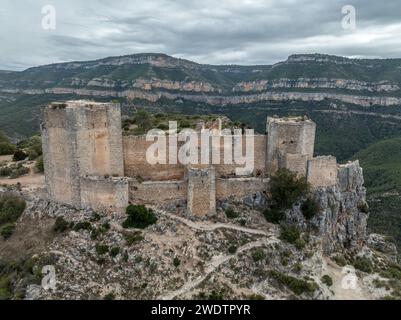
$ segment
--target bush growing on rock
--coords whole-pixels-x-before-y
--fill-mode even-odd
[[[254,261],[256,262],[261,260],[265,258],[266,256],[265,251],[264,253],[263,249],[259,248],[255,250],[254,250],[251,255]]]
[[[128,246],[130,246],[136,244],[140,242],[144,239],[141,232],[135,232],[133,233],[124,233],[124,238]]]
[[[91,223],[87,221],[83,221],[76,223],[73,228],[73,230],[77,232],[81,230],[91,230],[92,228]]]
[[[16,147],[10,143],[6,142],[0,142],[0,155],[12,155],[16,151]]]
[[[280,239],[287,242],[292,244],[296,244],[296,243],[300,238],[301,233],[296,225],[289,225],[283,224],[281,227]]]
[[[235,254],[237,250],[237,247],[235,245],[231,245],[228,249],[228,252],[231,254]]]
[[[324,275],[321,279],[322,283],[325,284],[329,287],[331,287],[333,285],[333,281],[331,277],[328,275]]]
[[[5,225],[0,228],[0,233],[4,240],[5,240],[11,237],[15,229],[15,224],[11,223]]]
[[[374,272],[373,271],[373,265],[370,259],[366,257],[361,257],[359,256],[354,259],[354,263],[353,264],[355,268],[363,272],[370,273]]]
[[[310,295],[314,293],[318,286],[315,282],[311,281],[308,281],[290,276],[274,270],[270,270],[268,273],[271,278],[275,280],[280,284],[285,286],[298,295],[305,293]]]
[[[301,208],[302,213],[305,218],[305,219],[310,220],[318,214],[320,210],[318,202],[313,198],[309,197],[302,203]]]
[[[225,212],[227,218],[230,219],[234,219],[238,217],[239,216],[237,212],[236,212],[230,207],[226,209]]]
[[[95,250],[98,255],[102,255],[106,254],[109,250],[109,247],[107,245],[101,244],[97,244],[95,248]]]
[[[282,210],[276,207],[272,207],[265,209],[263,212],[263,214],[266,220],[267,221],[271,223],[277,224],[284,219],[285,215],[285,212]]]
[[[120,248],[117,246],[111,248],[109,253],[111,257],[116,257],[120,252]]]
[[[43,173],[44,171],[44,167],[43,156],[39,156],[36,160],[35,168],[38,173]]]
[[[178,257],[174,257],[173,262],[174,267],[176,267],[177,268],[181,263],[180,259]]]
[[[0,196],[0,225],[7,223],[12,223],[16,221],[21,215],[25,209],[26,205],[26,203],[24,199],[20,197],[12,195],[6,195],[8,194]]]
[[[23,150],[19,149],[17,149],[14,154],[13,157],[13,161],[20,161],[25,160],[28,156]]]
[[[64,218],[60,216],[61,217],[57,217],[54,225],[53,230],[56,232],[62,233],[63,232],[70,228],[70,223],[64,219]]]
[[[157,222],[157,218],[152,210],[147,208],[143,205],[129,205],[126,210],[126,213],[128,216],[122,224],[123,228],[136,228],[143,229]]]
[[[359,211],[361,211],[363,213],[368,213],[369,211],[369,205],[365,202],[361,203],[359,203],[357,207]]]
[[[290,208],[293,204],[303,196],[307,194],[310,188],[309,185],[304,177],[298,177],[296,173],[291,171],[287,169],[279,169],[276,174],[271,177],[270,182],[270,192],[272,200],[276,207],[282,209],[286,209]]]

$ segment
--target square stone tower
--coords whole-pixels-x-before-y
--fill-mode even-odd
[[[187,205],[187,209],[190,214],[197,216],[204,216],[215,213],[216,209],[216,185],[215,168],[211,167],[205,167],[201,168],[188,168],[187,173],[188,182]]]
[[[301,175],[306,175],[307,165],[307,161],[313,157],[316,126],[314,122],[304,117],[275,118],[267,117],[267,150],[266,165],[268,174],[272,174],[281,168],[286,168],[292,171],[297,172]]]
[[[103,193],[98,182],[104,180],[109,177],[124,176],[121,124],[121,117],[119,105],[110,103],[98,103],[80,100],[78,101],[69,101],[62,103],[53,103],[42,109],[42,121],[41,125],[44,162],[46,184],[49,197],[55,201],[72,205],[76,207],[81,207],[84,187],[83,179],[90,177],[98,177],[90,180],[94,183],[93,193]],[[115,182],[110,180],[106,189],[110,190]],[[90,199],[95,199],[92,194],[85,193]],[[110,201],[110,194],[106,194],[104,198]],[[93,207],[96,208],[99,203],[94,203]],[[90,205],[86,199],[85,204]],[[100,198],[95,202],[101,202]]]

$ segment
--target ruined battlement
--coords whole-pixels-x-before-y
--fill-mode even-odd
[[[53,103],[43,108],[41,125],[43,145],[45,174],[48,195],[51,200],[79,207],[90,207],[100,210],[122,210],[130,203],[155,204],[186,203],[187,213],[201,217],[211,214],[216,211],[216,201],[229,198],[238,200],[265,191],[268,176],[274,174],[279,168],[286,168],[306,177],[312,187],[327,187],[341,183],[345,187],[353,182],[347,166],[339,166],[334,157],[314,157],[314,146],[316,126],[313,121],[305,117],[267,118],[265,135],[251,134],[249,140],[229,140],[222,132],[221,121],[216,122],[212,128],[210,136],[206,146],[211,155],[203,157],[201,150],[199,158],[210,161],[196,165],[179,162],[170,163],[168,159],[179,157],[180,149],[185,143],[181,140],[175,145],[170,132],[165,138],[166,147],[165,162],[149,163],[147,152],[154,142],[143,136],[123,136],[121,129],[121,116],[119,104],[80,100]],[[251,154],[252,168],[245,168],[246,164],[230,163],[223,161],[236,155],[236,148]],[[196,149],[200,151],[201,140],[205,138],[201,134]],[[200,124],[198,130],[201,133],[205,131],[205,126]],[[210,142],[219,142],[217,147]]]

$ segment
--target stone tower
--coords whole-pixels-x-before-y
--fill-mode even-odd
[[[116,207],[125,203],[125,187],[128,194],[128,184],[121,178],[112,178],[124,176],[120,107],[116,104],[81,101],[68,101],[64,103],[53,103],[43,109],[41,124],[46,184],[49,197],[55,201],[72,205],[76,207],[89,206],[96,207]],[[117,190],[124,193],[116,195]]]
[[[197,216],[204,216],[215,213],[216,209],[216,184],[215,169],[212,167],[205,167],[201,168],[188,168],[187,174],[188,182],[187,205],[187,211],[191,214]]]
[[[316,126],[314,122],[308,119],[302,117],[280,118],[275,118],[267,117],[267,150],[266,165],[268,174],[272,174],[281,168],[286,168],[292,171],[297,172],[301,175],[306,175],[307,165],[307,161],[313,158]]]

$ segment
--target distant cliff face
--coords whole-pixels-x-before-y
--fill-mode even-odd
[[[129,56],[115,57],[85,62],[74,62],[50,65],[28,69],[22,72],[0,72],[0,92],[4,94],[27,94],[31,95],[48,94],[72,94],[99,97],[114,97],[137,98],[155,101],[162,97],[174,99],[180,98],[214,104],[226,104],[253,103],[266,100],[277,101],[299,100],[304,101],[320,101],[324,99],[332,99],[363,106],[379,105],[384,106],[401,105],[401,59],[375,60],[363,60],[324,55],[293,55],[283,62],[272,65],[250,66],[223,66],[203,65],[161,54],[138,54]]]

